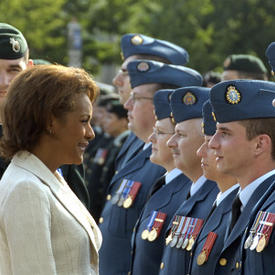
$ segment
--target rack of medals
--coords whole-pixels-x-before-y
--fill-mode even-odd
[[[159,211],[152,211],[150,218],[145,230],[142,231],[141,237],[143,240],[147,240],[150,242],[152,242],[156,240],[160,234],[162,228],[164,223],[167,216],[167,214]]]
[[[133,181],[134,180],[123,179],[119,187],[115,193],[111,200],[112,204],[115,204],[119,206],[120,207],[128,208],[132,206],[139,191],[142,183]]]
[[[201,219],[195,218],[176,215],[173,220],[169,235],[166,239],[166,245],[170,245],[171,248],[175,247],[179,249],[185,249],[190,252],[192,248],[199,233],[201,229],[203,224],[203,220]]]
[[[269,212],[259,211],[249,233],[249,235],[244,244],[244,248],[246,249],[250,249],[251,251],[256,249],[257,252],[262,252],[267,245],[272,232],[275,221],[275,214]]]

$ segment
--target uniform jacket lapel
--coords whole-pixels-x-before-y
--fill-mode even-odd
[[[261,198],[268,189],[270,185],[272,180],[274,180],[274,176],[272,176],[264,181],[253,193],[247,204],[244,208],[239,218],[233,228],[230,234],[228,236],[228,229],[227,231],[224,248],[223,250],[224,250],[232,244],[238,237],[244,233],[245,229],[247,226],[252,214],[252,212],[254,212],[258,209],[255,209],[255,203],[260,202],[258,203],[262,202]]]
[[[128,162],[126,166],[121,169],[118,173],[114,175],[111,182],[110,187],[117,181],[124,178],[126,176],[134,171],[139,169],[144,166],[144,164],[151,154],[151,144],[149,147],[142,151],[135,157]]]

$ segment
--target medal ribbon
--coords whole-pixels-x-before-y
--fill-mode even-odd
[[[157,232],[157,236],[159,236],[159,232],[160,233],[162,228],[167,215],[167,214],[162,212],[158,212],[156,218],[155,217],[153,225],[152,227],[152,231],[154,228]]]
[[[122,198],[125,199],[126,199],[126,198],[128,195],[134,183],[134,181],[130,180],[128,180],[126,185],[123,190],[122,194]]]
[[[201,219],[197,219],[194,230],[192,236],[194,240],[195,240],[201,229],[202,225],[204,221]]]
[[[260,235],[258,236],[262,235],[262,231],[264,227],[264,221],[266,220],[267,216],[268,213],[266,212],[262,212],[261,218],[259,220],[258,225],[256,231],[257,235]]]
[[[208,235],[201,252],[201,254],[204,250],[206,257],[206,261],[207,261],[210,254],[213,246],[218,235],[214,232],[210,232]]]
[[[131,197],[133,203],[135,199],[141,186],[141,183],[139,182],[134,182],[131,188],[130,187],[130,191],[128,195],[130,197]]]
[[[195,218],[191,218],[191,220],[188,226],[188,229],[186,234],[185,235],[185,239],[188,238],[189,240],[189,236],[192,230],[193,233],[194,227],[194,223],[196,219]]]
[[[271,213],[268,213],[266,220],[266,222],[263,227],[262,233],[264,236],[266,240],[266,246],[268,243],[269,239],[272,232],[275,221],[275,214]]]
[[[156,217],[158,212],[157,211],[153,211],[149,220],[149,224],[148,222],[146,229],[150,232],[154,223],[154,221]]]

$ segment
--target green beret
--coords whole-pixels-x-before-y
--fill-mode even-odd
[[[53,64],[48,61],[43,59],[31,59],[33,60],[33,64],[36,65],[48,65]]]
[[[23,57],[27,50],[28,50],[28,46],[26,41],[23,35],[19,30],[12,26],[8,24],[4,23],[0,23],[0,59],[17,59]]]
[[[257,57],[250,55],[239,54],[237,55],[231,55],[226,58],[224,62],[224,70],[233,70],[245,72],[250,73],[258,73],[263,74],[267,73],[267,70],[264,65],[262,61]]]

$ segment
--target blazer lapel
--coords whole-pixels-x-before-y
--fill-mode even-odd
[[[96,254],[101,245],[102,239],[101,234],[97,227],[95,222],[86,209],[74,194],[69,187],[63,178],[55,171],[55,175],[35,156],[28,152],[19,152],[13,160],[14,164],[28,171],[36,176],[40,179],[42,183],[48,186],[55,197],[85,230],[87,232],[89,237],[92,244],[92,248]],[[95,263],[95,259],[90,259]]]

